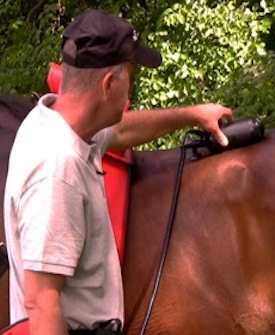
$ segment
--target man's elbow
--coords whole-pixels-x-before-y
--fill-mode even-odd
[[[37,296],[36,296],[32,294],[26,294],[24,298],[24,307],[28,315],[29,315],[35,310],[38,308],[38,303]]]
[[[36,313],[42,313],[48,310],[51,310],[53,314],[57,308],[58,312],[60,308],[60,305],[58,292],[53,291],[47,292],[41,292],[37,294],[29,293],[25,295],[24,302],[24,306],[27,313],[29,315]]]

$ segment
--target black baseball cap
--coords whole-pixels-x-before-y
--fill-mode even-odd
[[[132,25],[127,21],[112,14],[98,10],[89,9],[78,16],[68,26],[65,30],[63,37],[62,50],[63,62],[75,67],[82,68],[101,68],[119,64],[126,61],[131,61],[139,65],[151,68],[156,68],[161,64],[162,58],[159,52],[146,46],[140,44],[137,33]],[[67,40],[71,40],[74,45],[74,52],[68,52],[64,46]]]

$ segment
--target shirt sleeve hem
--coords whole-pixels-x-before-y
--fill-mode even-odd
[[[66,276],[73,276],[75,271],[75,269],[74,268],[69,266],[59,265],[49,263],[45,263],[34,261],[24,261],[23,266],[24,270],[28,270],[33,271],[50,273],[63,275]]]

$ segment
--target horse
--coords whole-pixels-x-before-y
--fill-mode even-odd
[[[201,158],[194,157],[192,150],[188,149],[179,191],[179,197],[164,265],[157,292],[147,323],[144,322],[154,289],[154,284],[163,247],[175,184],[181,149],[147,152],[133,152],[134,163],[131,168],[131,182],[125,252],[122,271],[125,297],[125,334],[130,335],[142,334],[142,325],[146,325],[143,332],[147,335],[232,335],[251,334],[262,335],[275,334],[275,272],[273,264],[275,253],[275,228],[274,224],[275,210],[273,203],[275,192],[275,182],[272,176],[275,172],[273,161],[275,148],[275,131],[268,131],[263,142],[213,155],[204,151]],[[16,117],[11,113],[12,107],[2,103],[0,98],[1,178],[1,200],[6,176],[8,155],[18,126],[24,117]],[[1,299],[0,329],[8,325],[8,272],[0,279]],[[3,232],[3,220],[1,220],[0,241],[4,239]],[[13,120],[10,128],[6,127],[10,121],[4,119],[9,116]]]
[[[184,168],[176,214],[159,288],[148,323],[145,334],[198,335],[230,335],[253,334],[262,335],[275,334],[275,210],[274,206],[275,190],[275,130],[267,132],[264,140],[256,144],[187,162]],[[135,163],[132,169],[130,201],[123,275],[125,291],[126,321],[126,334],[138,334],[149,302],[165,235],[179,157],[179,149],[165,151],[135,153]]]

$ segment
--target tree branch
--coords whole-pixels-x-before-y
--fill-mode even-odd
[[[146,0],[140,0],[138,1],[141,6],[146,10],[148,10],[148,7],[146,3]]]
[[[27,16],[27,21],[31,21],[34,18],[35,14],[40,8],[44,6],[44,4],[48,1],[46,0],[40,0],[36,5],[32,7]]]

